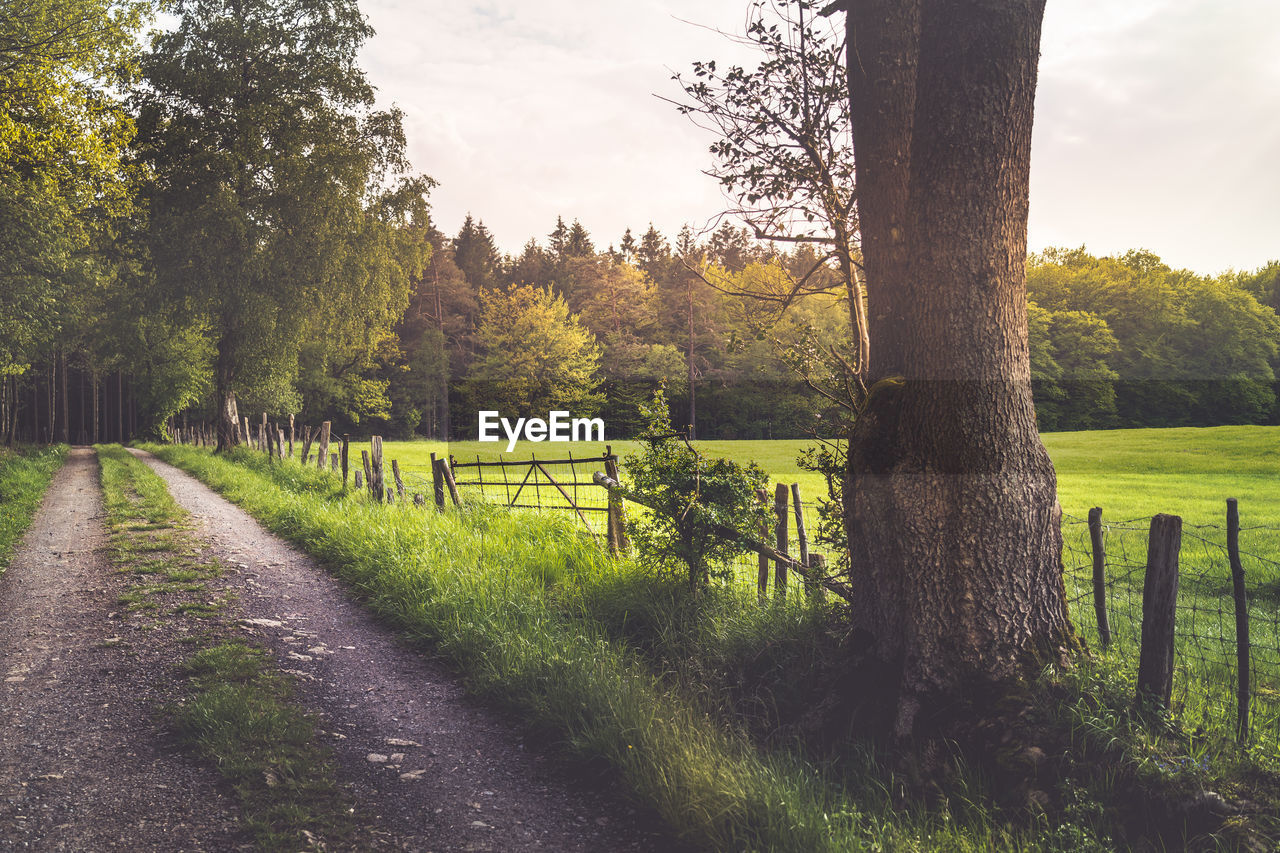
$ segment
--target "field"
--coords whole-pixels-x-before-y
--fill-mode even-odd
[[[1154,513],[1178,514],[1184,520],[1176,703],[1188,720],[1219,731],[1229,729],[1234,716],[1235,627],[1226,549],[1226,497],[1238,499],[1252,624],[1255,728],[1275,734],[1280,727],[1280,556],[1280,427],[1231,426],[1211,428],[1147,429],[1045,434],[1044,441],[1057,470],[1064,516],[1065,564],[1073,617],[1087,642],[1099,646],[1091,600],[1089,539],[1085,519],[1091,506],[1101,506],[1107,531],[1109,609],[1117,654],[1135,660],[1141,620],[1142,582],[1147,524]],[[604,453],[604,443],[549,444],[522,442],[508,455],[498,443],[387,442],[386,459],[398,459],[409,489],[429,492],[429,454],[452,454],[459,461],[542,458],[587,458]],[[775,482],[798,482],[806,503],[826,495],[822,476],[797,468],[796,455],[811,442],[797,441],[695,441],[704,454],[760,463]],[[638,442],[618,441],[610,444],[622,460],[639,449]],[[743,576],[754,573],[755,556],[741,559]],[[579,478],[604,466],[579,467]],[[500,498],[501,490],[488,489],[489,497]],[[811,512],[806,512],[810,531],[814,524]]]
[[[1180,515],[1188,525],[1225,524],[1225,498],[1239,499],[1243,527],[1280,527],[1280,427],[1228,426],[1211,428],[1142,429],[1044,434],[1043,439],[1058,472],[1060,501],[1067,516],[1085,517],[1090,507],[1102,506],[1106,520],[1139,518],[1161,512]],[[545,459],[562,458],[570,451],[576,459],[597,456],[604,452],[605,443],[555,444],[520,442],[511,454],[502,453],[503,443],[414,441],[385,443],[386,459],[398,459],[404,472],[429,478],[431,452],[454,455],[460,462],[528,459],[532,454]],[[707,456],[757,462],[776,482],[798,482],[806,501],[826,495],[822,476],[797,468],[796,455],[813,442],[802,440],[769,441],[697,441],[694,445]],[[636,441],[616,441],[608,443],[623,461],[640,447]],[[353,458],[369,445],[352,442]],[[1272,539],[1270,550],[1280,554],[1280,539]]]

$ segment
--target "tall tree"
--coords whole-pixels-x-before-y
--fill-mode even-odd
[[[857,203],[866,269],[872,347],[870,394],[850,434],[845,502],[854,588],[852,615],[866,644],[867,664],[894,688],[892,731],[902,741],[927,732],[939,711],[962,691],[1018,678],[1063,657],[1070,638],[1062,573],[1060,519],[1054,470],[1038,436],[1030,386],[1025,269],[1031,131],[1044,0],[860,0],[846,4],[848,71],[858,179]]]
[[[374,94],[355,58],[371,31],[353,0],[175,0],[176,26],[157,35],[143,63],[146,85],[138,96],[140,149],[155,178],[150,193],[151,247],[159,288],[206,321],[215,349],[215,386],[220,408],[218,446],[225,449],[236,441],[236,393],[282,389],[287,398],[304,339],[331,341],[348,352],[358,342],[371,352],[405,304],[410,276],[420,271],[423,241],[410,224],[425,225],[426,179],[409,177],[399,112],[373,110]]]
[[[600,351],[593,335],[582,325],[578,316],[571,313],[564,299],[546,289],[520,285],[506,291],[496,290],[481,294],[482,315],[477,335],[485,353],[473,366],[469,377],[476,383],[479,408],[499,410],[506,417],[544,416],[552,409],[567,409],[576,417],[594,415],[601,401],[597,392]]]
[[[133,213],[131,171],[123,161],[134,126],[118,97],[136,75],[137,31],[150,6],[138,0],[6,0],[0,4],[0,236],[0,377],[9,377],[8,395],[17,394],[17,380],[42,354],[58,360],[52,340],[86,314],[75,293],[101,290],[113,279],[115,262],[108,251],[115,227]],[[13,435],[15,407],[8,403],[0,421],[0,431]]]

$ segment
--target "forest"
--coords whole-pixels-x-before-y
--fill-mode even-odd
[[[610,438],[631,438],[641,426],[637,406],[664,384],[675,423],[702,438],[794,438],[841,429],[841,401],[821,392],[850,336],[849,292],[841,289],[838,264],[807,243],[771,243],[731,220],[666,236],[653,227],[606,241],[573,218],[506,255],[481,219],[469,215],[454,234],[429,218],[430,180],[408,164],[400,113],[374,108],[374,92],[351,54],[369,31],[352,3],[331,26],[291,31],[286,10],[306,13],[308,3],[273,4],[247,36],[198,3],[145,53],[137,50],[146,4],[45,0],[2,21],[7,108],[0,119],[0,278],[0,433],[6,442],[164,436],[176,416],[211,421],[230,399],[246,412],[297,413],[357,434],[474,439],[476,410],[487,407],[522,415],[557,408],[606,419]],[[1035,253],[1026,261],[1032,379],[1041,430],[1277,423],[1280,263],[1212,276],[1172,269],[1146,250],[1096,258],[1083,247]],[[233,76],[224,60],[246,50],[245,38],[278,48]],[[292,121],[297,110],[313,107],[308,122]]]

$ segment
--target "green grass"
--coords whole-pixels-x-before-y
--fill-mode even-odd
[[[1280,527],[1280,427],[1227,426],[1210,428],[1138,429],[1044,434],[1043,439],[1058,472],[1060,501],[1067,514],[1084,517],[1092,506],[1103,506],[1106,519],[1119,520],[1165,513],[1181,515],[1188,524],[1225,524],[1225,498],[1239,499],[1243,524]],[[576,459],[601,455],[606,444],[589,442],[566,444],[519,442],[511,454],[504,453],[505,443],[415,441],[384,443],[385,459],[399,459],[403,471],[429,479],[431,453],[456,456],[460,462],[528,459],[532,453],[542,458],[563,458],[570,451]],[[798,482],[806,501],[826,495],[822,476],[799,469],[795,461],[800,451],[813,443],[805,440],[751,441],[700,441],[693,443],[705,455],[759,463],[775,482]],[[621,458],[638,451],[638,441],[616,441],[608,443]],[[359,466],[360,450],[369,448],[367,443],[352,442],[352,466]]]
[[[67,452],[65,444],[48,448],[25,448],[18,450],[0,449],[0,574],[8,567],[18,541],[29,526],[54,474],[64,462]]]
[[[272,667],[264,651],[231,637],[233,630],[224,620],[226,599],[210,599],[209,581],[221,572],[216,564],[202,560],[190,530],[190,515],[175,502],[162,479],[118,444],[97,446],[113,564],[132,579],[119,601],[127,613],[146,614],[154,627],[167,620],[199,619],[198,641],[207,645],[178,665],[186,685],[185,696],[164,709],[170,725],[193,752],[205,759],[230,784],[240,806],[245,829],[252,834],[258,849],[286,851],[314,848],[314,839],[342,842],[352,833],[352,823],[326,751],[318,743],[315,721],[293,702],[292,681]]]
[[[789,851],[1106,849],[1091,826],[1058,824],[1046,831],[1007,825],[981,805],[924,813],[894,804],[891,778],[857,753],[839,769],[807,761],[786,736],[761,737],[778,722],[798,715],[781,689],[793,674],[816,683],[839,641],[828,614],[794,597],[785,607],[759,608],[749,585],[719,587],[696,600],[680,582],[652,576],[632,561],[610,559],[567,520],[484,507],[440,514],[408,506],[378,507],[361,496],[340,494],[334,477],[240,451],[225,459],[194,448],[165,446],[150,449],[189,471],[330,565],[383,619],[455,662],[473,690],[519,711],[521,718],[583,755],[606,763],[683,838],[698,848]]]
[[[1087,528],[1081,523],[1092,506],[1103,507],[1111,566],[1111,621],[1120,649],[1135,656],[1140,629],[1142,572],[1148,516],[1160,513],[1180,515],[1185,522],[1182,561],[1182,635],[1179,639],[1176,708],[1188,724],[1214,731],[1230,730],[1234,718],[1235,660],[1234,606],[1230,597],[1230,574],[1225,552],[1226,497],[1238,498],[1243,530],[1241,541],[1251,604],[1251,641],[1254,648],[1255,726],[1266,744],[1280,740],[1280,503],[1280,427],[1230,426],[1210,428],[1143,429],[1046,434],[1042,437],[1058,472],[1059,498],[1064,511],[1068,592],[1082,602],[1073,615],[1088,641],[1098,646],[1090,599],[1090,556]],[[411,488],[429,492],[429,453],[453,454],[459,461],[542,458],[586,458],[604,452],[604,443],[558,444],[521,442],[510,455],[500,443],[387,442],[385,457],[398,459]],[[704,454],[758,462],[776,482],[798,482],[806,502],[826,495],[825,483],[819,475],[799,469],[794,462],[806,441],[711,441],[694,443]],[[617,441],[611,446],[623,459],[636,450],[637,442]],[[487,486],[487,497],[500,500],[507,490]],[[812,532],[815,516],[807,512],[807,525]],[[744,562],[739,568],[746,574],[755,570]],[[580,468],[581,477],[593,468]]]
[[[261,649],[230,640],[199,651],[180,664],[180,670],[188,680],[189,697],[169,708],[169,715],[177,733],[230,783],[243,810],[245,827],[253,833],[258,849],[289,851],[311,847],[310,842],[318,836],[332,843],[350,835],[351,823],[327,752],[318,747],[315,720],[301,711],[293,701],[292,682],[276,670]]]

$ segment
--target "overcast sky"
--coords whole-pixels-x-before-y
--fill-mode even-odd
[[[671,75],[697,59],[732,59],[735,50],[711,29],[741,32],[749,0],[642,0],[590,3],[579,0],[362,0],[377,34],[364,49],[363,64],[383,100],[403,108],[413,165],[440,182],[431,199],[437,226],[452,235],[468,210],[490,227],[503,251],[515,252],[531,237],[544,242],[558,215],[583,222],[600,248],[617,242],[626,227],[642,233],[650,221],[670,237],[686,222],[700,226],[724,206],[717,184],[700,172],[710,166],[710,137],[655,96],[679,96]],[[1051,245],[1080,246],[1102,255],[1138,247],[1152,250],[1172,265],[1205,273],[1254,268],[1280,256],[1280,3],[1270,0],[1049,0],[1045,21],[1032,162],[1030,241],[1032,250]]]

